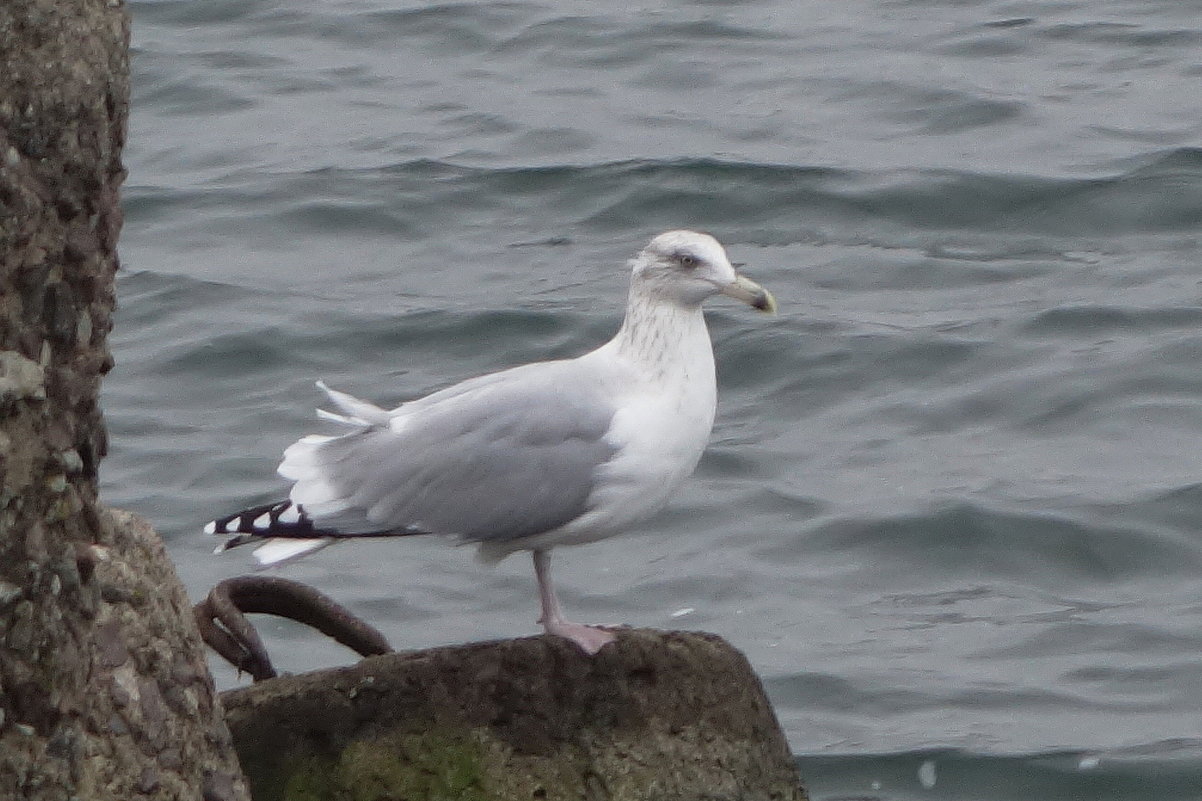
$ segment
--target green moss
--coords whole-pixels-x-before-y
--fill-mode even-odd
[[[352,742],[335,758],[314,756],[293,765],[284,782],[282,798],[286,801],[485,801],[493,796],[484,787],[484,753],[481,744],[469,735],[423,734],[402,734],[398,733],[369,740]]]
[[[337,773],[336,764],[331,760],[315,757],[298,765],[285,782],[281,797],[287,801],[325,801],[333,798],[336,787],[335,780]]]

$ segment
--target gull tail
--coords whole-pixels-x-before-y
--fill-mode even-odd
[[[356,510],[328,478],[329,450],[354,440],[368,429],[389,427],[392,417],[390,412],[318,382],[318,386],[340,413],[318,410],[318,416],[356,430],[340,436],[308,435],[287,448],[278,470],[281,475],[294,481],[290,499],[251,508],[210,521],[204,528],[206,534],[228,537],[215,550],[216,554],[247,543],[260,543],[253,555],[262,566],[277,565],[314,552],[343,538],[398,536],[428,533],[415,528],[377,529],[362,510]]]
[[[336,532],[320,530],[305,512],[303,506],[287,500],[244,510],[209,522],[204,529],[207,535],[230,536],[215,548],[215,554],[244,544],[257,542],[263,544],[254,551],[254,557],[263,566],[280,564],[316,551],[334,542]]]
[[[340,410],[340,414],[318,409],[317,413],[320,418],[341,424],[359,428],[366,428],[375,426],[388,427],[390,420],[389,412],[375,405],[356,398],[346,393],[331,389],[321,380],[315,383],[327,396],[328,400]]]

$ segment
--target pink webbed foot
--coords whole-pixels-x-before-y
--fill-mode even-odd
[[[572,641],[586,653],[591,656],[596,654],[603,646],[616,640],[616,634],[601,628],[564,621],[557,621],[543,624],[547,633],[566,638]]]

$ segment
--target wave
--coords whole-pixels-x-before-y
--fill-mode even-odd
[[[1030,801],[1034,799],[1089,799],[1093,801],[1194,801],[1202,784],[1202,740],[1159,742],[1137,750],[1118,749],[1103,752],[1068,750],[1012,754],[994,754],[955,749],[931,749],[857,755],[802,754],[796,761],[811,796],[824,801],[920,801],[985,798],[995,801]]]
[[[1202,565],[1202,541],[1141,519],[1138,510],[1130,510],[1115,522],[1110,506],[1081,506],[1071,512],[1011,511],[960,501],[924,511],[866,518],[818,518],[801,532],[757,549],[759,558],[781,564],[813,557],[857,565],[858,583],[902,587],[912,580],[1007,582],[1059,591],[1070,585],[1085,586],[1195,574]]]
[[[866,172],[799,165],[767,164],[709,159],[647,160],[517,167],[480,167],[423,159],[366,169],[324,169],[299,173],[243,169],[201,185],[181,188],[129,185],[124,201],[132,225],[170,222],[209,211],[227,221],[253,213],[270,232],[274,220],[281,227],[352,234],[375,233],[409,240],[453,215],[469,228],[474,215],[567,216],[589,232],[629,236],[629,232],[688,225],[713,229],[727,242],[778,245],[815,241],[818,236],[888,238],[896,244],[897,228],[909,231],[983,233],[1010,232],[1034,236],[1114,238],[1127,235],[1194,231],[1202,220],[1202,148],[1182,148],[1152,154],[1117,173],[1095,177],[1044,177],[941,170]]]

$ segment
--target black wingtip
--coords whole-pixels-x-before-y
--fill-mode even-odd
[[[315,526],[301,505],[294,505],[289,499],[251,508],[211,521],[204,529],[207,534],[221,536],[234,535],[217,550],[222,551],[264,537],[312,538],[324,535]]]

